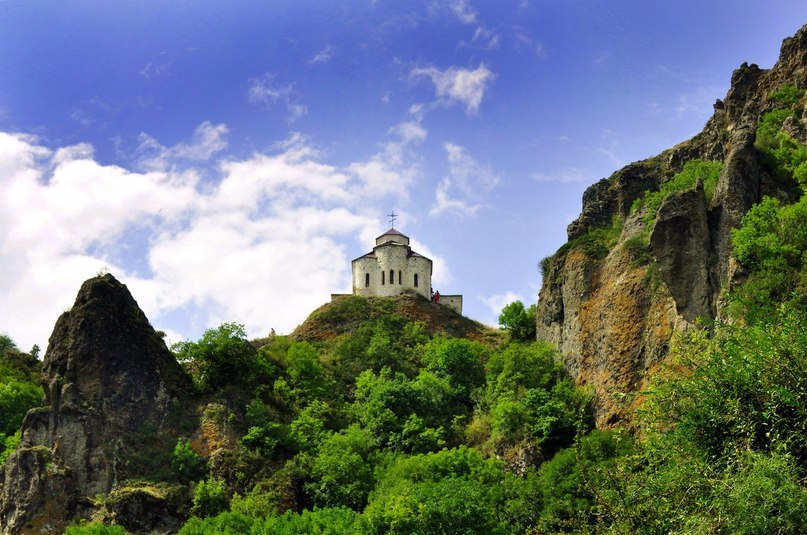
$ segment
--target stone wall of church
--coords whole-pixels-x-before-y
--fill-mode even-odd
[[[393,243],[387,243],[374,249],[375,257],[364,257],[357,259],[352,263],[353,277],[353,293],[357,295],[372,296],[395,296],[406,290],[413,290],[427,298],[430,296],[432,263],[428,258],[418,256],[408,257],[410,249],[405,246]]]
[[[353,294],[367,296],[377,295],[376,293],[377,285],[380,284],[380,274],[378,271],[378,266],[377,259],[373,257],[363,257],[353,261],[352,265],[353,275]]]
[[[408,247],[399,244],[391,243],[375,247],[375,254],[378,261],[378,275],[380,278],[380,283],[376,288],[376,295],[383,296],[391,296],[398,295],[404,288],[403,283],[407,269],[407,256],[409,252]]]
[[[427,298],[430,297],[432,267],[432,261],[424,257],[413,256],[408,259],[407,273],[404,280],[404,285],[406,289],[411,289]],[[416,288],[414,284],[414,280],[417,273],[418,284]]]

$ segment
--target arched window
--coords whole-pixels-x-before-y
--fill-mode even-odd
[[[369,287],[370,283],[370,275],[371,274],[367,273],[365,275],[365,287]]]
[[[382,271],[382,285],[385,285],[385,271]]]
[[[418,287],[418,273],[414,274],[414,287]]]
[[[394,270],[390,270],[390,284],[394,284]]]
[[[400,270],[399,269],[398,274],[399,285],[402,285],[402,275]]]

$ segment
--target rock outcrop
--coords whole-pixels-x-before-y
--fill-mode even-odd
[[[167,468],[168,456],[176,441],[172,436],[191,410],[193,384],[150,324],[125,286],[109,274],[86,281],[82,286],[73,307],[62,315],[56,323],[42,367],[46,406],[29,412],[23,424],[23,437],[18,451],[10,456],[0,474],[0,530],[3,534],[60,532],[76,517],[87,516],[95,507],[92,497],[107,494],[127,480],[138,478],[153,479],[158,472]],[[148,530],[160,531],[158,524]]]
[[[732,256],[731,231],[739,225],[743,215],[765,195],[788,196],[766,172],[759,152],[754,145],[757,125],[761,115],[774,107],[773,93],[784,86],[807,87],[807,26],[783,42],[778,63],[769,71],[745,63],[733,73],[727,97],[715,103],[714,113],[700,134],[652,158],[632,164],[593,185],[584,193],[582,213],[568,228],[569,243],[554,254],[544,278],[538,301],[537,336],[556,343],[564,356],[564,362],[579,384],[592,383],[597,391],[597,424],[604,427],[625,417],[632,396],[624,396],[644,388],[649,374],[667,355],[669,341],[675,331],[686,329],[700,318],[713,319],[722,315],[726,292],[742,280],[744,274]],[[631,214],[631,205],[647,190],[656,190],[691,160],[723,161],[723,168],[710,204],[701,189],[673,193],[663,201],[650,235],[650,246],[636,257],[637,242],[647,236],[641,210]],[[606,255],[589,255],[581,245],[592,228],[616,228],[620,235]],[[807,124],[802,113],[785,125],[789,135],[807,145]]]

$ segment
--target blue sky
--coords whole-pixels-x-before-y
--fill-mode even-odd
[[[385,213],[400,213],[396,227],[413,239],[416,249],[435,260],[434,287],[442,292],[465,294],[465,315],[493,325],[502,306],[513,299],[534,303],[541,283],[537,263],[564,243],[566,225],[579,213],[583,189],[628,163],[649,157],[697,133],[711,114],[713,101],[726,95],[732,70],[745,61],[767,68],[775,63],[781,41],[807,22],[807,3],[800,1],[478,1],[172,1],[0,1],[0,328],[24,347],[45,345],[57,315],[70,306],[81,281],[107,269],[126,283],[155,326],[168,332],[170,341],[192,338],[224,321],[244,322],[250,336],[289,332],[333,293],[350,291],[350,260],[366,252],[387,226]]]

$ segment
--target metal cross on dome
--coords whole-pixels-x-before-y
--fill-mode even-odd
[[[394,209],[391,214],[388,214],[388,217],[390,217],[390,227],[393,228],[394,226],[395,218],[396,220],[398,216],[399,215],[395,214]]]

